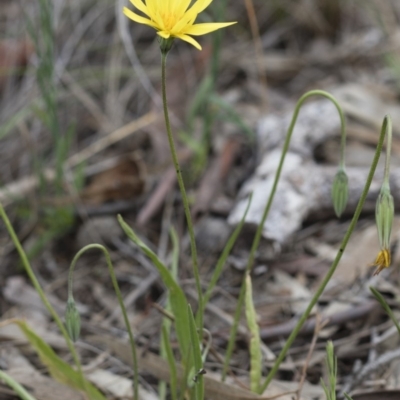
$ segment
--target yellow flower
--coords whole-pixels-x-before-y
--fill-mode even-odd
[[[206,23],[194,24],[198,14],[210,5],[213,0],[197,0],[190,7],[191,0],[130,0],[133,5],[147,17],[140,16],[124,6],[124,14],[133,21],[150,26],[156,29],[159,36],[165,39],[178,38],[190,43],[201,51],[201,45],[189,35],[196,36],[203,35],[228,26],[236,22],[222,23]]]
[[[391,257],[390,250],[385,248],[379,252],[373,265],[375,265],[377,268],[374,273],[373,276],[377,275],[384,269],[389,267],[391,263]]]

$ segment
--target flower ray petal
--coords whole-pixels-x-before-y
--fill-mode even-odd
[[[202,50],[202,48],[198,42],[196,40],[189,36],[185,34],[177,34],[176,37],[187,42],[191,44],[199,50]]]
[[[148,25],[152,27],[157,29],[157,25],[152,21],[148,19],[138,15],[126,7],[124,7],[123,11],[126,16],[132,20],[139,23]]]
[[[142,0],[130,0],[130,1],[138,10],[142,12],[149,17],[150,17],[150,15],[149,11],[147,7],[143,2]]]
[[[206,23],[196,24],[191,26],[184,32],[185,34],[197,36],[206,34],[214,31],[231,25],[236,24],[236,22],[230,22],[226,23]]]

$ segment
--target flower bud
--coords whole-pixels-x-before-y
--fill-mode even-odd
[[[388,185],[383,185],[376,204],[376,213],[375,213],[378,232],[379,241],[381,249],[390,249],[390,239],[392,227],[394,216],[394,202]]]
[[[79,313],[77,309],[73,298],[69,298],[67,302],[66,312],[65,317],[65,326],[70,338],[74,342],[78,340],[80,333],[81,324],[80,317]]]
[[[344,169],[339,169],[334,179],[331,194],[332,201],[335,212],[338,218],[340,217],[346,207],[348,198],[348,178],[346,173]]]

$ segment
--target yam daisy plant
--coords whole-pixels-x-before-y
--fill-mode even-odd
[[[211,4],[213,0],[198,0],[194,1],[188,0],[130,0],[134,7],[141,12],[144,16],[138,14],[125,7],[123,11],[126,16],[135,22],[151,26],[155,29],[160,37],[161,63],[162,98],[166,129],[173,163],[177,174],[177,178],[182,198],[187,223],[191,246],[191,253],[194,277],[195,279],[199,305],[199,310],[203,310],[203,296],[198,268],[197,251],[193,226],[189,204],[175,146],[171,128],[167,102],[166,77],[166,60],[175,38],[178,38],[191,44],[201,51],[201,45],[190,36],[196,36],[203,35],[228,26],[236,22],[218,23],[203,23],[195,24],[198,14],[202,12]],[[197,317],[198,331],[202,332],[203,323],[202,312],[200,311]]]

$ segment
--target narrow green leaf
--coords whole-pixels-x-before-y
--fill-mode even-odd
[[[4,371],[0,370],[0,381],[4,382],[10,387],[19,395],[22,400],[37,400],[27,392],[23,387]]]
[[[400,325],[390,307],[382,295],[378,290],[373,287],[369,287],[370,290],[375,297],[384,309],[395,325],[397,329],[399,334],[400,334]]]
[[[172,323],[169,318],[163,318],[162,331],[160,347],[160,354],[163,359],[167,360],[170,366],[171,374],[170,387],[172,399],[177,400],[177,386],[176,367],[169,339]],[[171,275],[177,282],[179,259],[179,242],[176,230],[172,227],[170,231],[172,246]],[[159,396],[160,400],[166,400],[166,382],[160,381],[158,386]],[[166,305],[165,309],[172,314],[169,295],[169,292],[167,291]],[[174,372],[175,376],[172,376]]]
[[[346,393],[344,393],[345,398],[348,400],[354,400]]]
[[[202,358],[201,349],[201,344],[196,324],[192,310],[188,303],[188,316],[190,324],[190,329],[191,347],[193,354],[193,364],[195,373],[194,378],[195,383],[194,388],[195,396],[196,400],[203,400],[204,396],[203,362]]]
[[[250,274],[246,274],[245,312],[248,326],[251,336],[249,345],[250,349],[250,388],[253,393],[258,393],[260,385],[262,369],[262,359],[261,342],[256,312],[254,306],[252,295],[252,286]]]
[[[17,320],[16,323],[24,334],[27,339],[34,348],[43,364],[47,367],[50,374],[54,379],[68,386],[86,393],[90,400],[107,400],[90,382],[85,379],[67,363],[57,356],[51,347],[46,343],[32,330],[29,327],[24,321]]]
[[[175,327],[181,353],[182,359],[183,361],[185,359],[185,355],[190,346],[190,335],[189,320],[187,310],[187,305],[188,303],[185,294],[173,277],[168,269],[151,249],[148,248],[125,222],[119,214],[118,220],[125,233],[141,250],[153,263],[157,269],[165,285],[169,291],[169,295],[172,312],[175,318]]]
[[[165,349],[166,357],[169,366],[170,376],[170,386],[171,396],[173,400],[177,400],[177,374],[176,365],[173,353],[170,342],[169,334],[165,326],[162,326],[162,341],[164,349]]]

